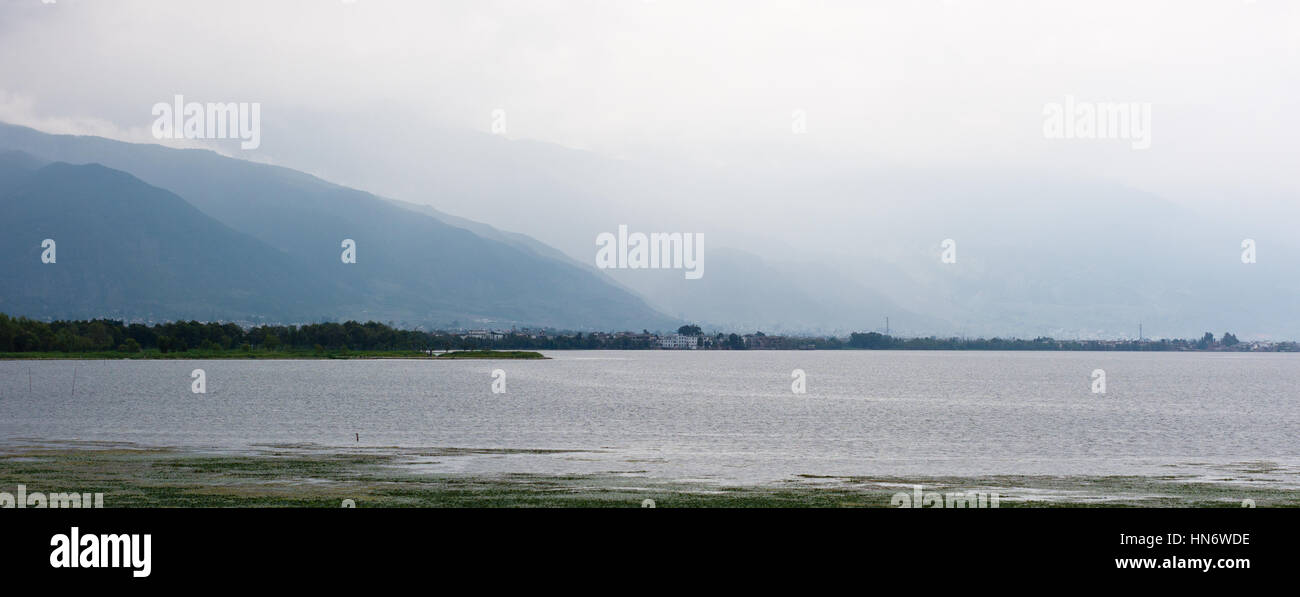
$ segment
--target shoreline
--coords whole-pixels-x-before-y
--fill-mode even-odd
[[[549,360],[553,358],[536,351],[512,350],[490,351],[468,350],[431,355],[418,351],[358,351],[350,353],[329,353],[325,354],[262,352],[247,353],[230,351],[218,352],[195,351],[163,353],[118,353],[109,351],[81,353],[0,353],[0,361],[55,361],[78,360],[90,361],[141,360],[392,360],[446,360],[469,359]],[[971,353],[1054,353],[1197,354],[1245,355],[1250,354],[1300,354],[1290,351],[1153,350],[1023,349],[1016,350],[998,349],[754,349],[739,351],[711,350],[562,348],[558,349],[540,349],[549,352],[621,352],[715,353],[724,352],[752,353],[871,352]]]
[[[1300,489],[1253,487],[1249,478],[1238,482],[1206,481],[1184,476],[1043,476],[1028,475],[877,477],[798,475],[782,482],[757,485],[718,484],[657,478],[634,474],[533,474],[529,473],[465,474],[422,472],[413,460],[483,454],[570,452],[566,450],[482,450],[459,448],[392,449],[388,448],[337,449],[308,446],[266,446],[247,452],[148,447],[102,442],[0,447],[0,492],[14,492],[19,484],[28,492],[103,492],[105,507],[336,507],[351,499],[359,507],[637,507],[648,498],[658,507],[895,507],[899,495],[997,495],[1000,508],[1041,507],[1207,507],[1241,508],[1248,501],[1255,507],[1300,507]]]
[[[0,361],[119,360],[426,360],[430,361],[475,359],[490,360],[547,360],[551,358],[538,352],[513,350],[495,351],[448,351],[441,354],[430,354],[419,351],[359,351],[347,353],[335,352],[322,354],[289,352],[261,352],[211,351],[175,352],[163,353],[153,352],[131,353],[101,352],[79,353],[0,353]]]

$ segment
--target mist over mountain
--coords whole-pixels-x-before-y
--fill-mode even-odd
[[[106,163],[176,193],[217,220],[292,257],[316,277],[332,277],[366,298],[347,303],[347,316],[425,322],[513,322],[591,329],[669,329],[682,319],[718,329],[829,333],[889,329],[896,334],[1085,338],[1136,337],[1140,323],[1147,337],[1185,337],[1232,331],[1244,338],[1300,338],[1300,325],[1291,306],[1300,289],[1293,273],[1300,250],[1268,213],[1208,214],[1105,180],[986,170],[937,170],[823,159],[804,147],[732,157],[733,163],[712,172],[669,161],[647,166],[537,142],[522,142],[466,131],[402,138],[346,162],[350,145],[322,130],[332,160],[322,170],[346,180],[365,179],[398,199],[387,199],[322,181],[300,172],[225,158],[209,152],[117,143],[99,138],[56,136],[8,125],[0,128],[0,148],[24,149],[44,159]],[[640,232],[704,232],[706,276],[685,281],[679,270],[594,269],[595,237],[624,223]],[[339,268],[338,243],[343,237],[356,239],[361,269]],[[1261,258],[1249,265],[1240,261],[1242,240],[1255,240]],[[955,240],[955,263],[941,262],[941,242]],[[741,200],[750,208],[723,216],[721,207]],[[479,221],[445,211],[468,206]],[[525,289],[544,288],[556,293],[544,299]],[[739,177],[736,164],[752,165]]]
[[[973,181],[971,191],[951,193],[926,192],[924,183],[913,183],[915,203],[891,201],[873,210],[872,245],[893,254],[888,258],[905,279],[865,263],[855,274],[884,281],[885,293],[919,312],[940,315],[966,334],[1070,337],[1136,337],[1141,323],[1147,337],[1187,337],[1211,330],[1218,334],[1230,330],[1260,338],[1295,338],[1300,328],[1291,308],[1300,287],[1289,273],[1300,261],[1300,254],[1291,238],[1258,227],[1209,218],[1148,194],[1106,183],[1028,178],[1016,181]],[[1267,250],[1267,257],[1250,264],[1242,263],[1242,242],[1248,238]],[[944,238],[956,242],[956,263],[944,264],[940,259]]]
[[[269,248],[289,259],[297,274],[280,280],[314,279],[318,284],[300,286],[297,293],[273,296],[302,298],[304,308],[274,312],[286,321],[329,319],[369,319],[431,325],[477,327],[526,325],[581,329],[674,328],[676,321],[650,309],[641,299],[583,268],[450,225],[430,215],[421,215],[368,193],[334,185],[300,172],[228,158],[206,150],[180,150],[151,145],[131,144],[99,138],[49,135],[21,127],[0,124],[0,148],[21,150],[44,160],[99,164],[128,172],[148,184],[173,192],[204,215],[259,242],[236,255],[225,253],[229,238],[207,247],[213,261],[238,264]],[[6,238],[27,237],[27,220],[10,219],[6,224]],[[356,264],[344,264],[340,258],[344,238],[356,242]],[[12,282],[26,288],[39,282],[24,265]],[[126,201],[134,189],[126,189],[104,200]],[[6,254],[6,259],[29,259],[30,250]],[[94,185],[85,185],[77,196],[89,200]],[[305,308],[313,296],[325,309]],[[129,234],[122,234],[122,243],[139,242]],[[167,220],[150,219],[150,226],[162,226]],[[257,271],[258,276],[277,277],[272,271]]]
[[[1300,8],[1289,2],[1134,3],[920,2],[796,3],[784,2],[446,3],[426,2],[240,3],[241,35],[224,35],[188,4],[126,0],[112,3],[1,3],[0,120],[48,131],[144,142],[134,146],[3,128],[0,148],[23,149],[43,160],[105,164],[172,192],[221,223],[278,250],[318,277],[330,276],[365,298],[339,307],[338,315],[443,322],[561,322],[598,328],[674,327],[681,319],[711,327],[837,333],[889,327],[895,334],[1091,338],[1187,336],[1230,331],[1245,339],[1300,338],[1300,314],[1296,313],[1300,179],[1294,177],[1295,77],[1300,61]],[[660,270],[595,270],[596,237],[625,225],[634,232],[704,234],[706,277],[690,281]],[[198,106],[260,106],[256,136],[155,130],[157,105],[172,106],[179,96]],[[358,267],[339,269],[340,239],[358,240]],[[154,144],[212,149],[242,159],[229,162],[200,151],[172,151]],[[1257,246],[1257,263],[1241,263],[1242,242]],[[955,262],[940,260],[945,240],[954,241]]]
[[[784,146],[743,149],[701,165],[665,156],[619,158],[537,142],[418,124],[418,119],[402,119],[405,127],[350,126],[331,118],[313,132],[327,144],[281,138],[277,157],[410,202],[426,204],[537,239],[581,263],[593,264],[596,236],[625,224],[640,232],[703,232],[707,238],[705,278],[687,281],[677,271],[604,269],[604,273],[670,315],[718,327],[834,333],[883,328],[887,316],[895,333],[922,335],[1006,335],[1087,338],[1136,337],[1140,323],[1148,337],[1189,337],[1208,331],[1271,339],[1300,337],[1300,323],[1289,306],[1300,287],[1287,272],[1300,265],[1300,248],[1284,223],[1296,217],[1284,202],[1235,211],[1229,202],[1207,211],[1107,180],[1104,173],[1088,176],[1011,169],[906,165],[869,156],[854,159],[824,154],[797,138]],[[346,149],[351,134],[384,138],[386,144],[366,147],[365,161]],[[1241,242],[1254,239],[1262,255],[1255,264],[1241,263]],[[956,263],[941,263],[941,244],[946,238],[956,241]]]

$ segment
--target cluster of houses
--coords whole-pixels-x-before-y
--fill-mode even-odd
[[[592,332],[587,337],[602,342],[621,339],[627,339],[642,345],[655,346],[666,349],[693,349],[712,346],[714,339],[710,337],[675,334],[658,335],[654,333],[625,331],[612,333],[600,332]],[[539,330],[499,330],[473,329],[457,334],[460,338],[488,341],[499,341],[511,336],[523,336],[531,339],[546,340],[558,336]]]
[[[494,341],[504,339],[510,332],[494,330],[469,330],[459,335],[462,338]]]
[[[721,334],[717,336],[678,334],[658,334],[651,332],[591,332],[586,337],[598,343],[614,343],[627,340],[634,345],[645,347],[658,347],[665,350],[706,350],[721,347],[735,347],[735,340]],[[493,342],[512,337],[518,338],[551,339],[570,336],[525,328],[508,330],[492,329],[476,329],[466,330],[454,335],[463,338]],[[768,336],[760,332],[739,337],[744,344],[745,349],[776,349],[784,338],[780,336]]]
[[[676,333],[660,334],[647,331],[638,332],[628,331],[619,332],[590,332],[586,337],[599,343],[615,343],[626,340],[637,346],[658,348],[672,350],[689,350],[734,347],[735,341],[724,335],[689,335]],[[486,329],[477,329],[467,330],[454,334],[463,339],[471,339],[483,341],[499,341],[511,337],[544,340],[573,336],[525,328],[508,330]],[[784,337],[766,335],[760,332],[755,334],[747,334],[739,337],[746,349],[777,349]]]

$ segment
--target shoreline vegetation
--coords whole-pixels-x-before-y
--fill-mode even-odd
[[[706,332],[697,325],[683,325],[674,333],[631,332],[570,332],[534,329],[488,330],[410,330],[376,322],[323,323],[299,325],[261,325],[189,321],[147,324],[105,319],[48,322],[0,314],[0,359],[386,359],[415,358],[444,359],[542,359],[537,350],[647,350],[670,349],[727,350],[922,350],[1099,351],[1300,352],[1300,343],[1241,341],[1229,332],[1218,338],[1208,331],[1199,339],[1083,340],[985,338],[896,337],[876,332],[852,333],[848,337],[767,335],[760,331],[749,334]]]
[[[0,491],[16,495],[19,484],[27,493],[65,491],[103,493],[104,507],[341,507],[346,499],[361,507],[643,507],[643,500],[652,499],[657,507],[894,507],[892,497],[920,489],[927,494],[980,493],[999,495],[999,508],[1046,507],[1243,507],[1247,501],[1257,507],[1300,507],[1300,489],[1259,487],[1256,477],[1270,473],[1269,463],[1242,463],[1232,479],[1211,481],[1184,475],[1140,476],[833,477],[804,474],[782,482],[759,485],[730,485],[666,480],[633,473],[573,474],[452,474],[432,472],[417,463],[478,455],[565,454],[566,450],[481,450],[450,448],[409,449],[379,448],[332,449],[315,446],[266,446],[249,453],[208,452],[107,443],[83,442],[62,445],[0,448]]]
[[[0,360],[118,360],[122,359],[139,360],[216,360],[220,359],[267,360],[370,359],[409,359],[442,360],[475,359],[546,360],[550,358],[537,352],[484,350],[454,351],[443,353],[431,353],[427,351],[356,351],[340,350],[319,352],[304,350],[259,351],[230,349],[206,350],[202,349],[164,353],[154,349],[131,352],[103,351],[95,352],[44,352],[0,353]]]

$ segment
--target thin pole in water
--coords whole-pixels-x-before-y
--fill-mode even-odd
[[[75,390],[76,372],[76,368],[74,365],[74,373],[72,385],[72,391],[71,396],[75,397]]]

